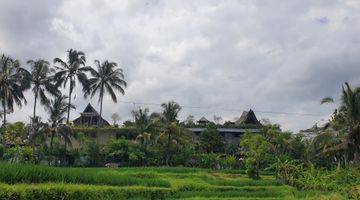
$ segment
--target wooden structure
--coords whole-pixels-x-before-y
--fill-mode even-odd
[[[97,111],[93,108],[93,106],[89,103],[86,107],[82,113],[80,113],[80,117],[76,118],[73,122],[74,125],[81,126],[95,126],[99,124],[100,126],[109,125],[110,125],[109,122],[102,118],[100,118],[100,116]]]

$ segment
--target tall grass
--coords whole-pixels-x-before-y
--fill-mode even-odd
[[[171,168],[167,167],[155,168],[122,168],[118,169],[96,168],[62,168],[34,165],[27,165],[0,163],[0,199],[80,199],[94,199],[98,200],[117,199],[184,199],[188,198],[193,199],[219,199],[223,198],[228,199],[238,198],[263,199],[293,199],[313,197],[322,193],[318,191],[306,192],[308,191],[299,192],[288,186],[284,186],[272,176],[262,176],[262,180],[254,180],[247,178],[245,174],[231,172],[227,173],[220,171],[207,170],[192,168]],[[352,172],[348,178],[342,181],[346,183],[353,182],[354,177]],[[315,186],[312,179],[309,174],[307,181],[308,184]],[[325,177],[330,178],[335,176],[328,175]],[[359,193],[354,193],[354,197]]]
[[[12,164],[4,163],[0,163],[0,182],[12,184],[17,183],[34,183],[53,182],[74,183],[78,183],[100,185],[128,186],[135,185],[158,187],[170,187],[170,183],[168,181],[155,177],[155,175],[151,176],[146,176],[140,173],[131,175],[122,174],[115,170],[109,169],[83,168],[58,168],[45,166]]]
[[[46,184],[35,184],[37,185],[29,184],[30,185],[22,184],[10,185],[4,184],[0,184],[0,199],[27,200],[46,200],[50,199],[75,200],[97,200],[128,199],[164,199],[169,196],[171,193],[170,189],[164,188],[133,186],[122,187],[106,186],[83,185],[75,184],[48,183]]]

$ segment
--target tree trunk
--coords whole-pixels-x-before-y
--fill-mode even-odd
[[[3,108],[3,127],[6,123],[6,99],[5,96],[3,102],[2,100]]]
[[[102,120],[102,114],[103,100],[103,94],[101,95],[100,106],[100,117],[98,122],[100,125],[100,126],[104,125],[99,121]]]
[[[167,129],[168,133],[168,137],[167,150],[166,163],[167,167],[169,165],[170,153],[170,147],[171,137],[170,128]]]
[[[36,107],[38,94],[36,93],[38,93],[38,89],[37,89],[35,94],[34,97],[35,95],[34,102],[33,115],[33,119],[35,119],[36,115]]]
[[[55,131],[53,129],[51,132],[50,148],[50,158],[52,156],[53,152],[53,140]],[[51,163],[51,159],[49,159],[48,162],[49,166]]]
[[[67,120],[67,124],[69,124],[70,112],[71,105],[71,101],[72,87],[73,86],[72,83],[72,78],[70,78],[70,86],[69,91],[69,95],[68,99],[69,97],[68,105],[69,103],[68,107]]]

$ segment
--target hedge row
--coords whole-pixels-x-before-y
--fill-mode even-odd
[[[116,135],[125,137],[127,139],[135,139],[138,134],[137,133],[135,128],[131,127],[124,127],[120,128],[114,127],[103,127],[99,129],[99,133],[108,133]],[[80,133],[80,132],[83,133],[88,136],[95,137],[98,131],[97,127],[91,127],[93,126],[88,127],[76,126],[71,127],[71,128],[75,134]]]
[[[18,184],[14,185],[0,184],[0,199],[19,200],[56,200],[60,199],[65,200],[101,200],[124,199],[164,199],[169,196],[171,192],[170,189],[162,188],[141,187],[137,186],[133,187],[125,187],[103,186],[84,185],[62,184],[47,183],[47,184],[30,185]]]

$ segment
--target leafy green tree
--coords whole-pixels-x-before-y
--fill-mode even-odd
[[[169,160],[171,156],[170,147],[171,149],[171,144],[172,140],[171,135],[173,133],[172,129],[173,131],[172,127],[175,127],[177,122],[178,122],[177,118],[179,113],[181,109],[181,106],[177,103],[173,101],[171,101],[169,102],[160,104],[163,109],[163,119],[167,127],[164,132],[167,136],[167,147],[166,154],[167,154],[166,158],[166,162],[167,166],[169,164]]]
[[[7,121],[6,120],[6,114],[13,111],[14,102],[20,107],[23,103],[27,103],[26,99],[23,93],[25,90],[30,88],[30,80],[31,82],[30,73],[25,69],[20,67],[19,61],[12,58],[3,54],[0,58],[0,99],[2,104],[3,112],[3,125],[5,125]]]
[[[335,110],[333,117],[329,125],[336,128],[341,132],[342,127],[346,133],[346,138],[344,139],[342,144],[339,144],[338,148],[346,147],[346,148],[350,155],[349,156],[352,161],[356,164],[360,164],[360,87],[353,88],[346,82],[342,89],[341,104],[339,109]],[[327,97],[320,102],[323,103],[329,103],[333,102],[333,98]],[[339,124],[339,120],[343,126],[334,126]]]
[[[22,145],[26,144],[27,140],[27,130],[25,124],[22,122],[14,122],[16,123],[11,123],[7,124],[4,126],[3,135],[3,141],[7,143],[10,143],[16,145]]]
[[[211,124],[201,133],[200,138],[200,143],[199,145],[201,150],[202,150],[207,153],[218,153],[224,151],[224,147],[225,145],[223,141],[225,141],[224,140],[218,131],[215,124]]]
[[[66,62],[60,59],[61,58],[56,58],[54,59],[54,63],[60,65],[55,67],[55,68],[59,70],[57,71],[54,78],[58,81],[58,85],[63,83],[64,87],[65,87],[69,81],[69,83],[68,106],[67,111],[67,123],[69,123],[70,117],[71,103],[72,93],[76,85],[76,78],[83,86],[83,87],[87,85],[87,77],[85,72],[90,71],[88,70],[92,68],[90,67],[85,67],[86,57],[85,59],[85,54],[81,51],[71,49],[67,51],[67,60]]]
[[[88,68],[90,72],[93,77],[89,79],[87,84],[84,89],[85,93],[85,96],[90,95],[93,97],[98,91],[99,93],[100,113],[100,119],[102,115],[103,98],[106,91],[108,92],[114,102],[117,102],[117,97],[114,89],[124,95],[125,92],[124,89],[127,85],[124,79],[123,69],[117,67],[117,63],[113,62],[105,61],[101,63],[99,60],[95,60],[95,64],[97,67],[97,71],[91,68]],[[97,124],[102,126],[99,119],[99,124]]]
[[[35,61],[30,59],[27,63],[31,66],[31,81],[33,85],[32,92],[33,90],[34,96],[34,103],[33,118],[37,117],[36,116],[36,111],[37,101],[39,97],[40,99],[40,103],[44,105],[49,103],[49,100],[46,94],[47,93],[56,96],[60,95],[60,90],[59,92],[58,87],[54,82],[52,75],[55,71],[50,66],[49,62],[41,59]]]
[[[113,162],[123,162],[128,163],[129,161],[131,150],[131,145],[129,140],[127,140],[123,137],[119,139],[113,139],[107,144],[106,149],[108,159],[109,159]]]
[[[178,125],[178,124],[174,122],[167,126],[167,128],[159,135],[158,140],[158,144],[164,154],[163,153],[165,162],[166,165],[170,165],[174,159],[174,155],[177,155],[182,153],[188,149],[194,149],[195,145],[194,140],[193,142],[194,135],[195,134],[191,131]]]
[[[240,141],[240,145],[242,148],[243,153],[245,156],[245,164],[249,177],[255,179],[260,178],[259,173],[260,169],[263,169],[268,166],[268,161],[270,156],[269,152],[270,150],[270,145],[262,135],[248,132],[243,135]]]
[[[101,166],[101,165],[104,161],[103,153],[101,148],[99,144],[93,140],[91,140],[87,142],[86,149],[86,155],[89,167],[90,166]]]
[[[169,102],[160,104],[163,109],[163,116],[166,123],[169,124],[173,122],[177,122],[178,121],[177,118],[179,113],[181,109],[181,106],[177,103],[173,101],[171,101]]]
[[[50,116],[49,118],[49,122],[51,125],[51,134],[50,147],[50,151],[52,151],[53,147],[53,140],[55,135],[63,138],[65,142],[65,144],[67,143],[71,143],[69,136],[72,130],[68,127],[63,125],[62,124],[65,118],[64,116],[68,110],[69,106],[71,108],[75,108],[75,106],[71,105],[69,105],[66,101],[68,97],[66,96],[59,96],[53,100],[50,100],[50,102],[46,107],[48,112]]]
[[[41,142],[45,142],[46,140],[46,134],[49,130],[49,128],[47,124],[42,122],[40,117],[36,116],[36,117],[30,119],[30,123],[28,126],[28,136],[30,144],[33,150],[33,157],[35,162],[38,162],[39,158],[36,155],[36,148],[37,144],[36,143],[40,140]]]

